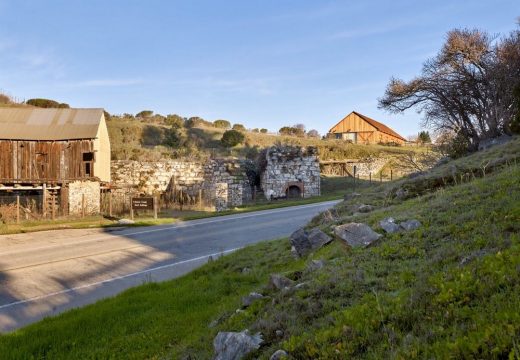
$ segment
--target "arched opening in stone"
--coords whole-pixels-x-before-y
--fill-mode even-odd
[[[303,184],[294,182],[296,183],[289,183],[287,186],[286,190],[286,194],[287,198],[301,198],[303,194]]]

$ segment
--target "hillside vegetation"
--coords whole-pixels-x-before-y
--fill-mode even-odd
[[[210,359],[213,355],[212,340],[219,331],[241,331],[245,329],[263,334],[264,344],[250,357],[268,359],[275,350],[284,349],[294,359],[313,358],[335,359],[358,358],[479,358],[520,359],[520,208],[520,137],[511,142],[443,165],[423,175],[358,190],[360,195],[313,219],[308,227],[319,227],[330,234],[332,226],[353,221],[365,223],[380,233],[379,221],[389,215],[398,220],[414,218],[423,224],[418,230],[384,235],[373,247],[351,248],[338,240],[302,259],[292,258],[289,240],[283,239],[251,246],[212,262],[179,279],[158,284],[153,283],[132,289],[116,297],[42,321],[10,334],[0,336],[0,354],[7,359],[44,358],[136,358]],[[267,287],[269,274],[281,274],[303,285],[278,292]],[[267,295],[241,311],[241,297],[252,291]],[[376,209],[366,215],[355,212],[359,204],[372,204]],[[309,267],[311,259],[325,260],[324,267],[316,270]]]

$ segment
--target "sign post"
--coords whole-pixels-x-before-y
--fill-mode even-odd
[[[131,205],[130,209],[131,213],[131,218],[133,221],[134,217],[134,210],[153,210],[154,212],[154,216],[156,219],[157,214],[156,210],[155,201],[154,197],[137,197],[135,198],[131,198]]]

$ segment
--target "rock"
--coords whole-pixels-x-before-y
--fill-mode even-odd
[[[321,260],[311,260],[311,262],[307,265],[307,269],[311,271],[315,271],[321,269],[325,266],[325,261],[320,259]]]
[[[242,274],[246,275],[251,273],[251,269],[247,267],[244,267],[241,272]]]
[[[303,257],[312,251],[318,249],[332,241],[331,237],[330,237],[318,228],[314,228],[309,233],[302,228],[293,233],[290,237],[291,244],[294,248],[296,253],[299,257]]]
[[[395,223],[395,219],[390,217],[388,218],[386,218],[380,221],[379,224],[383,230],[387,233],[394,233],[400,231],[401,229],[399,225]]]
[[[275,290],[283,290],[283,289],[291,287],[294,283],[294,281],[287,278],[283,276],[276,274],[271,274],[269,282],[268,287]]]
[[[369,205],[368,205],[363,204],[358,207],[357,211],[361,213],[367,213],[373,211],[373,206]]]
[[[275,331],[275,335],[280,338],[283,337],[284,333],[283,331],[278,329],[278,330]]]
[[[124,218],[119,220],[116,222],[120,225],[130,225],[135,223],[135,221],[128,219]]]
[[[348,201],[356,197],[358,197],[362,195],[358,193],[356,193],[355,192],[350,194],[345,194],[344,196],[344,200],[347,201]]]
[[[263,341],[260,333],[253,335],[249,334],[248,330],[240,332],[219,332],[213,342],[215,353],[214,360],[239,360],[251,352],[259,348]]]
[[[242,304],[244,307],[248,307],[255,301],[264,297],[262,294],[254,292],[251,292],[250,294],[242,298]]]
[[[401,200],[407,199],[409,195],[409,191],[408,190],[403,188],[399,188],[396,192],[395,195],[395,197]]]
[[[303,283],[299,283],[293,287],[296,289],[299,289],[307,285],[306,284],[304,281]]]
[[[362,223],[350,223],[334,227],[334,234],[344,241],[350,246],[354,247],[361,246],[367,246],[379,239],[382,235],[375,232],[367,225]]]
[[[420,222],[418,220],[412,219],[400,223],[399,226],[403,229],[407,231],[410,231],[415,230],[422,226]]]
[[[278,350],[274,353],[271,355],[270,360],[280,360],[288,357],[288,355],[286,351],[279,349],[281,350]]]

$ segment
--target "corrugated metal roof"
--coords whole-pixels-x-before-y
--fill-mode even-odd
[[[55,109],[33,108],[0,108],[0,139],[25,140],[41,140],[45,141],[77,139],[91,139],[96,137],[103,114],[103,109]]]

